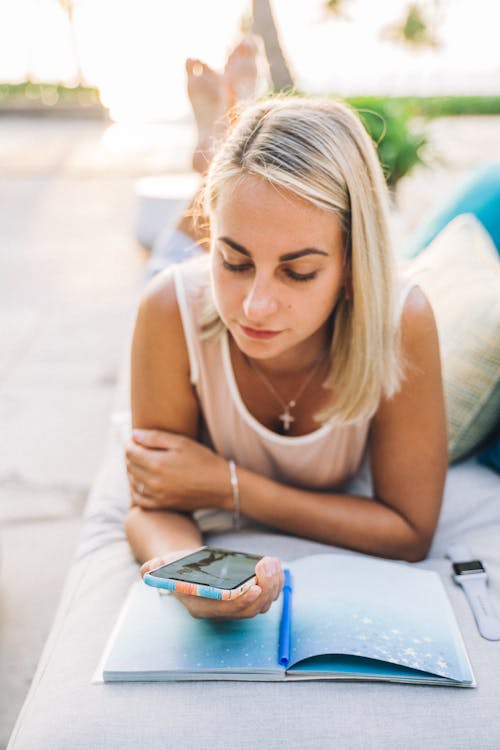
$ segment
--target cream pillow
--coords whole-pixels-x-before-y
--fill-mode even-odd
[[[500,259],[489,235],[478,220],[471,214],[464,214],[454,219],[416,259],[410,262],[406,272],[424,291],[433,307],[439,334],[447,413],[449,451],[451,461],[456,461],[472,451],[500,421]]]

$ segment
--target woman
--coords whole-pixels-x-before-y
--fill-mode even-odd
[[[356,115],[345,105],[330,100],[287,97],[268,100],[247,108],[233,127],[210,163],[203,195],[203,211],[209,222],[210,253],[157,276],[145,293],[137,318],[132,351],[132,408],[135,433],[127,454],[132,503],[126,527],[132,549],[145,570],[161,563],[164,553],[198,547],[204,542],[192,512],[214,507],[238,514],[289,533],[375,555],[416,561],[426,556],[438,519],[447,464],[446,431],[438,342],[432,311],[422,292],[395,277],[386,222],[386,187],[374,148]],[[194,616],[249,617],[266,610],[279,593],[282,577],[279,561],[266,557],[257,568],[258,584],[233,602],[216,602],[186,596],[182,599]],[[338,489],[358,468],[369,438],[374,497],[351,496]]]

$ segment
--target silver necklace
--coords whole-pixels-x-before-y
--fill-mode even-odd
[[[283,425],[282,429],[286,432],[290,431],[291,424],[295,421],[295,417],[291,415],[291,410],[296,407],[297,402],[311,381],[321,365],[324,361],[327,355],[326,348],[320,355],[312,367],[306,378],[292,399],[287,402],[283,399],[269,380],[251,359],[244,355],[245,360],[258,376],[269,391],[281,405],[284,412],[278,416]]]

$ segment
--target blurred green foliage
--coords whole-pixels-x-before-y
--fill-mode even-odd
[[[372,99],[368,100],[360,99],[348,101],[357,112],[377,147],[379,158],[389,187],[393,189],[401,178],[410,173],[415,166],[423,161],[422,153],[428,141],[422,123],[417,124],[408,104],[390,99]]]
[[[406,107],[409,114],[414,117],[418,116],[431,117],[468,115],[500,115],[500,96],[482,96],[470,95],[468,96],[439,96],[417,97],[408,96],[402,97],[380,97],[376,96],[364,97],[351,97],[346,99],[354,108],[376,108],[381,101],[389,101]]]
[[[425,148],[428,140],[425,130],[425,119],[437,117],[468,115],[500,115],[500,97],[494,96],[383,97],[352,97],[345,99],[359,114],[377,147],[379,156],[389,187],[393,189],[401,178],[410,173],[415,166],[424,161]]]
[[[28,81],[14,84],[8,83],[0,83],[0,107],[21,104],[51,108],[60,105],[69,104],[83,107],[90,106],[100,106],[99,92],[97,88],[82,86],[69,87],[61,84],[45,83],[36,83]]]

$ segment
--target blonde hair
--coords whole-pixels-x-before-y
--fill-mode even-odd
[[[331,404],[316,417],[320,421],[335,418],[345,423],[368,418],[374,414],[383,396],[389,397],[397,390],[401,376],[398,327],[395,323],[395,284],[394,267],[387,224],[387,188],[373,143],[356,114],[345,103],[323,98],[275,97],[250,106],[231,129],[213,159],[206,180],[202,199],[205,213],[209,217],[215,209],[220,191],[227,182],[249,175],[257,176],[339,217],[346,239],[346,275],[348,291],[336,302],[331,347],[331,366],[323,386],[332,389]],[[210,335],[221,328],[217,313],[213,308],[208,318]]]

